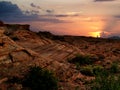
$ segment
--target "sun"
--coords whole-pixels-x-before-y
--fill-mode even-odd
[[[101,37],[100,33],[101,35],[101,32],[99,31],[95,31],[97,32],[90,32],[89,35],[93,37]]]

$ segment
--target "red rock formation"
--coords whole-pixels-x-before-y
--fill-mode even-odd
[[[15,24],[4,24],[4,27],[8,28],[6,29],[19,30],[29,30],[30,25],[26,24],[25,25]]]
[[[4,24],[1,20],[0,23],[0,27],[4,28],[6,30],[4,31],[8,33],[7,34],[11,33],[18,30],[29,30],[30,26],[31,25],[26,24],[20,25],[22,24]]]
[[[4,30],[4,34],[6,34],[8,36],[15,32],[15,31],[22,30],[29,30],[30,26],[31,25],[25,24],[4,24],[1,20],[0,23],[0,28],[3,28],[0,30]]]

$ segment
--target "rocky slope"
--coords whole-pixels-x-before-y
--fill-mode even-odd
[[[75,65],[68,62],[68,59],[73,57],[77,54],[89,54],[93,56],[94,58],[98,60],[97,64],[100,64],[104,66],[108,64],[108,62],[119,61],[120,55],[120,42],[119,40],[115,40],[101,39],[81,37],[67,36],[59,36],[53,35],[47,32],[42,32],[36,33],[29,30],[29,25],[19,25],[13,24],[11,25],[0,22],[0,89],[5,90],[9,88],[15,88],[11,90],[23,90],[22,86],[18,84],[10,85],[5,82],[8,79],[13,76],[22,77],[26,72],[29,66],[33,66],[35,65],[39,66],[43,68],[46,68],[53,71],[59,79],[59,90],[84,90],[84,83],[86,83],[82,80],[89,80],[93,78],[85,75],[81,74],[79,70],[77,70]]]
[[[69,45],[68,43],[59,41],[55,41],[50,39],[43,36],[39,36],[35,33],[30,31],[22,30],[21,30],[19,31],[14,32],[11,36],[14,36],[18,38],[18,40],[15,40],[16,43],[21,46],[27,49],[30,49],[35,52],[39,54],[39,56],[44,58],[44,61],[43,62],[39,62],[40,64],[43,63],[42,65],[44,65],[43,67],[48,69],[51,70],[56,73],[56,75],[59,79],[59,80],[63,82],[60,82],[60,87],[61,85],[64,89],[62,90],[68,90],[66,89],[73,90],[73,88],[74,88],[80,84],[75,83],[74,80],[79,77],[83,77],[75,68],[75,66],[71,65],[67,60],[75,55],[79,53],[83,54],[78,48],[73,46],[74,45]],[[38,66],[38,61],[37,64]]]
[[[35,52],[29,49],[24,48],[16,43],[9,37],[4,34],[6,31],[7,30],[3,27],[1,27],[0,32],[0,89],[2,90],[6,90],[8,89],[7,84],[4,84],[4,82],[8,80],[10,77],[18,75],[19,77],[21,73],[22,74],[23,74],[27,68],[29,66],[36,63],[37,62],[31,62],[35,60],[35,61],[37,60],[42,61],[42,57],[38,57],[40,56]]]
[[[22,74],[24,74],[29,66],[33,65],[37,65],[41,67],[46,68],[55,72],[56,75],[62,82],[59,83],[60,86],[64,87],[64,90],[68,89],[71,90],[76,87],[77,84],[74,83],[74,79],[78,77],[79,77],[83,76],[77,71],[76,70],[74,66],[67,62],[67,60],[69,57],[73,57],[75,54],[82,53],[79,49],[75,47],[64,42],[50,40],[50,39],[43,36],[39,36],[35,33],[30,31],[23,28],[19,28],[8,34],[8,33],[5,32],[12,28],[8,28],[6,29],[3,24],[3,26],[1,26],[0,35],[0,72],[1,70],[0,74],[3,75],[0,77],[1,89],[6,89],[11,86],[4,84],[4,83],[9,77],[16,76],[22,77]],[[15,89],[20,86],[13,85],[11,88],[15,88]]]

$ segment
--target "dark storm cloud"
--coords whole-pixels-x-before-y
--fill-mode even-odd
[[[23,16],[23,13],[22,12],[17,5],[10,3],[12,2],[7,2],[4,1],[0,2],[0,17],[12,16],[12,15],[16,16],[19,15]]]
[[[116,18],[120,19],[120,15],[115,15],[117,16],[113,16]]]
[[[31,3],[30,6],[37,9],[41,9],[41,10],[50,14],[54,13],[54,10],[47,9],[47,10],[44,9],[39,6],[38,6],[33,3]]]
[[[54,13],[54,10],[46,10],[47,13]]]
[[[116,1],[114,0],[94,0],[94,2],[99,2],[110,1]]]
[[[67,14],[58,14],[60,15],[55,15],[55,17],[70,17],[79,16],[79,14],[75,14],[71,15]]]
[[[36,19],[38,16],[37,14],[25,15],[21,10],[16,4],[12,4],[11,2],[7,2],[4,1],[0,2],[0,19],[4,21],[10,22],[11,21],[12,22],[19,21],[17,22],[22,21],[27,21]]]
[[[64,15],[60,14],[62,15],[54,15],[57,17],[68,17],[70,15]]]
[[[36,7],[36,5],[34,5],[34,3],[29,4],[33,7]]]
[[[38,9],[43,9],[41,7],[36,5],[33,3],[31,3],[30,6]]]
[[[58,19],[53,19],[42,17],[37,13],[40,13],[36,10],[37,11],[33,10],[35,11],[31,10],[33,11],[23,11],[25,12],[21,11],[21,9],[15,4],[10,3],[12,2],[1,1],[0,4],[0,20],[8,22],[17,22],[32,21],[36,21],[49,22],[56,23],[60,23],[65,22]]]

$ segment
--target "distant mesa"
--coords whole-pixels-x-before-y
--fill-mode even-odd
[[[25,25],[17,24],[5,24],[4,26],[8,28],[8,29],[17,30],[29,30],[30,25],[26,24]]]
[[[120,37],[118,36],[111,36],[113,37],[109,37],[109,39],[120,39]]]
[[[18,30],[24,29],[25,30],[29,30],[30,26],[31,25],[25,24],[24,25],[18,24],[4,24],[1,20],[0,23],[0,27],[7,27],[5,28],[15,30],[20,29]]]
[[[6,24],[1,21],[0,22],[0,28],[4,28],[5,32],[5,33],[9,34],[15,31],[20,30],[29,30],[30,29],[30,25],[26,24],[20,25],[22,24]]]

